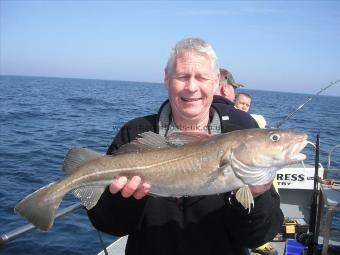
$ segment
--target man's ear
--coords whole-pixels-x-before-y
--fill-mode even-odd
[[[221,87],[220,85],[220,91],[222,96],[226,97],[227,96],[229,91],[228,90],[227,86],[226,85],[222,85]]]
[[[166,69],[165,71],[164,69],[164,85],[167,90],[169,89],[169,84],[170,80],[169,82],[169,76]]]

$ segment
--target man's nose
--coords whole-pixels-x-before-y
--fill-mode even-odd
[[[186,89],[192,92],[196,91],[198,88],[198,84],[194,77],[193,77],[189,79],[186,84]]]

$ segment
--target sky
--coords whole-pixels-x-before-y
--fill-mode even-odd
[[[340,79],[340,1],[107,1],[66,1],[0,0],[0,74],[99,79],[150,82],[162,83],[165,65],[171,48],[181,39],[189,37],[201,37],[210,43],[215,50],[219,59],[220,66],[231,71],[236,81],[245,84],[247,89],[282,91],[314,94],[332,82]],[[327,90],[322,94],[340,96],[340,82]]]

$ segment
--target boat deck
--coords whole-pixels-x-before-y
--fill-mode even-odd
[[[121,255],[123,255],[125,250],[126,240],[127,242],[127,236],[123,236],[125,237],[122,237],[117,240],[109,246],[107,248],[108,254]],[[279,255],[283,255],[284,254],[285,246],[285,242],[283,241],[279,241],[277,242],[271,242],[271,243],[276,250],[277,250]],[[249,249],[250,254],[253,255],[258,255],[258,253],[252,252]],[[105,255],[104,250],[97,255]]]

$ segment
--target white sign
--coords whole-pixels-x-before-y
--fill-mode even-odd
[[[302,166],[298,168],[296,167],[290,167],[284,168],[278,171],[276,176],[278,184],[278,188],[287,189],[306,189],[313,190],[314,184],[314,178],[315,168],[310,166],[305,167]],[[323,178],[324,169],[320,165],[318,172],[319,177]]]

